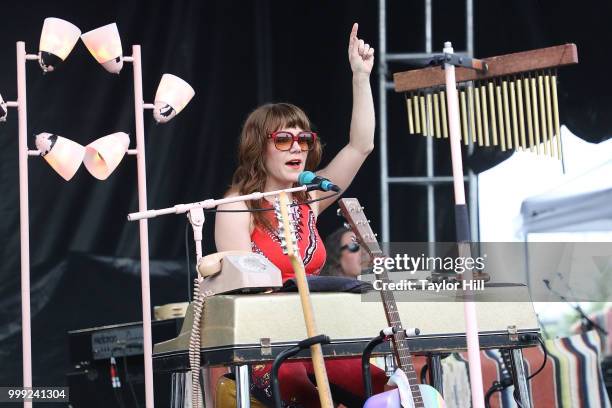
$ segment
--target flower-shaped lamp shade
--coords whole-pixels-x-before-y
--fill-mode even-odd
[[[86,146],[86,151],[84,159],[84,163],[89,172],[96,178],[100,180],[104,180],[108,178],[121,161],[128,149],[130,140],[128,135],[123,132],[117,132],[98,139]]]
[[[116,23],[112,23],[82,34],[81,38],[87,48],[93,56],[108,72],[117,73],[121,71],[123,64],[123,59],[121,41]]]
[[[164,74],[157,89],[154,101],[154,108],[153,112],[155,120],[159,123],[166,123],[183,110],[195,94],[194,90],[187,82],[176,76],[171,74]]]
[[[45,19],[41,34],[39,46],[39,63],[44,72],[53,71],[58,64],[66,59],[81,35],[80,29],[71,23],[62,19],[50,17]]]
[[[1,93],[0,95],[0,122],[5,122],[8,114],[7,104],[3,99]]]
[[[67,181],[73,177],[83,161],[85,153],[85,148],[81,145],[73,141],[51,133],[42,133],[36,136],[35,144],[41,154],[51,167],[63,178]]]

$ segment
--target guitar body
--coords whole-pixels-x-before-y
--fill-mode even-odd
[[[364,408],[400,408],[401,406],[400,398],[398,389],[393,389],[370,397],[365,403]],[[441,395],[434,387],[423,384],[418,385],[422,398],[424,408],[445,408],[446,406],[444,401]]]

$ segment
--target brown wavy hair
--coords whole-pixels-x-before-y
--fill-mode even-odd
[[[268,134],[283,128],[297,127],[306,130],[311,130],[311,123],[303,110],[296,106],[288,103],[263,104],[248,115],[242,129],[238,149],[238,166],[232,177],[232,183],[228,193],[247,194],[264,191],[267,173],[264,163]],[[313,171],[320,164],[322,153],[322,147],[318,137],[314,147],[308,153],[305,165],[305,170]],[[270,222],[263,212],[253,212],[254,225],[271,228]],[[246,202],[247,207],[251,209],[263,208],[265,199]],[[299,202],[309,199],[308,193],[300,192],[293,195]]]
[[[351,230],[344,227],[340,227],[328,236],[325,240],[324,245],[326,249],[327,255],[325,264],[320,273],[321,276],[346,276],[342,268],[341,261],[342,253],[341,248],[342,246],[341,241],[344,234],[351,231]]]

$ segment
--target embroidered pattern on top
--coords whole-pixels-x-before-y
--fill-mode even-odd
[[[309,230],[308,236],[309,240],[308,241],[308,245],[304,252],[304,265],[307,265],[312,259],[315,252],[316,252],[317,246],[316,226],[316,222],[313,211],[309,211],[308,220],[308,232]]]

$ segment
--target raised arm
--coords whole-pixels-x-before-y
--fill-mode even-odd
[[[348,50],[348,56],[353,75],[352,82],[353,104],[351,120],[349,142],[334,158],[327,167],[317,173],[322,176],[328,178],[344,190],[348,188],[362,164],[374,147],[375,116],[373,98],[369,80],[374,62],[374,49],[357,37],[358,25],[356,22],[351,29]],[[319,213],[333,203],[332,199],[319,202],[318,211]]]

